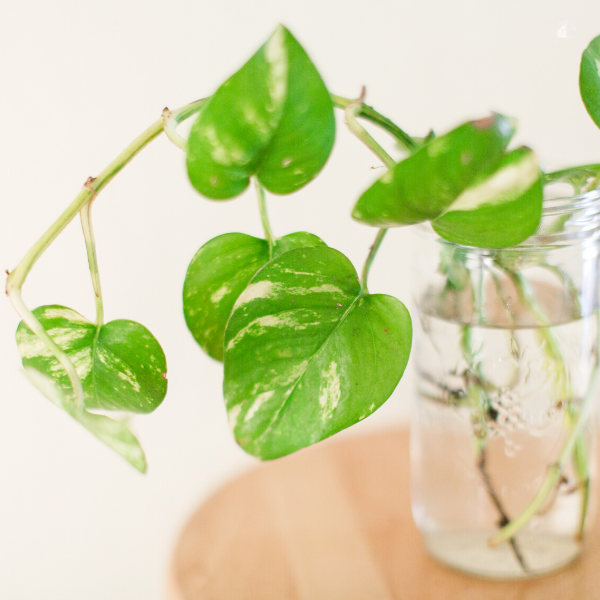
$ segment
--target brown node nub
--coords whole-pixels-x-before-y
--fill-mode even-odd
[[[506,515],[503,515],[498,521],[498,527],[502,528],[502,527],[506,526],[509,522],[509,520]]]
[[[90,176],[86,181],[83,187],[86,188],[91,189],[89,190],[95,191],[92,186],[96,179],[95,177]]]
[[[489,117],[485,117],[481,119],[475,120],[472,122],[474,127],[481,130],[490,128],[495,124],[496,116],[493,112]]]

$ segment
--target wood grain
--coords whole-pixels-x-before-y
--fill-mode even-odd
[[[423,599],[500,600],[600,600],[600,540],[596,528],[588,538],[582,557],[561,572],[541,578],[515,582],[492,582],[466,576],[441,565],[427,555],[411,516],[408,486],[408,432],[388,431],[360,438],[327,441],[283,459],[262,465],[221,489],[200,508],[185,528],[175,550],[170,576],[168,600],[419,600]]]

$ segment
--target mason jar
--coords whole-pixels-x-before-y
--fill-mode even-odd
[[[441,240],[428,225],[417,226],[416,294],[414,298],[417,311],[415,358],[418,388],[411,425],[411,490],[413,516],[429,553],[444,563],[471,574],[498,579],[522,578],[546,573],[566,565],[578,555],[593,515],[595,456],[594,439],[598,361],[598,283],[600,264],[600,191],[567,197],[546,197],[539,232],[518,246],[502,250],[467,247]]]

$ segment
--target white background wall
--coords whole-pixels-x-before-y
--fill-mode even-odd
[[[367,101],[415,135],[424,135],[431,126],[440,133],[468,118],[484,116],[492,109],[520,118],[518,142],[532,145],[551,167],[578,162],[600,162],[600,133],[588,118],[577,94],[578,61],[581,51],[600,30],[600,3],[594,0],[505,0],[498,2],[432,0],[328,1],[156,0],[82,1],[3,0],[0,4],[0,200],[0,268],[12,268],[73,197],[88,176],[96,174],[168,106],[174,108],[211,93],[261,45],[279,21],[287,25],[308,51],[332,92],[355,97],[366,84]],[[33,390],[22,375],[13,333],[19,321],[6,300],[0,303],[0,598],[15,600],[136,599],[162,599],[168,562],[178,531],[197,504],[226,479],[256,463],[237,448],[228,431],[221,396],[221,366],[202,354],[186,329],[181,312],[181,288],[187,264],[199,246],[217,234],[237,230],[260,236],[260,224],[252,191],[235,201],[217,204],[200,198],[186,181],[183,152],[159,138],[110,185],[95,204],[95,225],[107,319],[130,318],[145,324],[163,344],[169,364],[169,395],[154,415],[134,419],[133,425],[147,452],[150,472],[143,477]],[[359,269],[375,232],[351,221],[348,212],[361,191],[382,172],[370,169],[379,163],[345,131],[340,118],[336,146],[323,175],[295,196],[270,199],[270,210],[276,234],[308,229],[346,253]],[[35,266],[23,294],[29,305],[64,303],[93,319],[94,305],[82,236],[76,220]],[[410,304],[411,248],[406,230],[389,234],[372,271],[370,290],[393,294]],[[378,413],[353,430],[359,432],[404,421],[413,386],[410,375]],[[555,30],[567,20],[572,26],[566,39],[559,39]]]

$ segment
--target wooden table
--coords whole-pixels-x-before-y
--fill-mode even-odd
[[[262,465],[232,482],[219,491],[202,506],[185,528],[177,545],[172,565],[169,600],[416,600],[424,599],[499,600],[600,600],[600,537],[596,529],[589,537],[582,558],[559,573],[532,580],[513,582],[491,582],[463,575],[438,563],[427,555],[411,517],[408,487],[408,435],[406,431],[388,431],[360,438],[327,441],[283,459]]]

